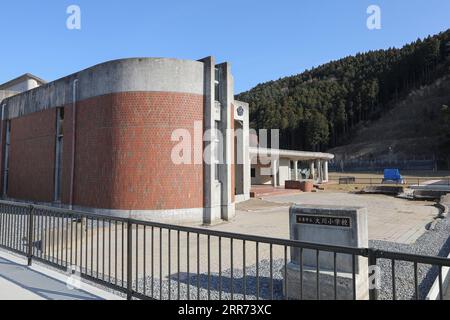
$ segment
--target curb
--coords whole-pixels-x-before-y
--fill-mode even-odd
[[[440,202],[437,204],[443,212],[440,215],[441,218],[445,218],[448,217],[450,204],[450,193],[441,197]],[[449,289],[450,285],[450,267],[442,267],[442,287],[444,294]],[[439,278],[438,276],[425,299],[427,300],[439,300],[440,297],[439,292]],[[450,260],[450,255],[448,257]]]
[[[450,194],[448,194],[443,196],[442,196],[438,205],[442,210],[443,211],[441,215],[443,216],[441,217],[448,217],[450,204]]]
[[[437,278],[434,282],[430,290],[425,299],[428,300],[440,300],[439,287],[439,277],[437,277]],[[442,285],[443,295],[445,295],[445,292],[449,289],[450,283],[450,268],[448,267],[443,267],[442,270]],[[448,257],[450,260],[450,255]]]

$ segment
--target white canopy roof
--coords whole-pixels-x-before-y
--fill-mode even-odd
[[[250,156],[253,157],[259,156],[260,157],[272,157],[287,158],[291,160],[301,160],[299,161],[308,160],[331,160],[335,157],[333,154],[316,152],[300,151],[286,150],[276,149],[262,148],[250,147],[249,150]]]

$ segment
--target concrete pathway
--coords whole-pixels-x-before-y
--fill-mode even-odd
[[[239,204],[236,211],[235,223],[223,224],[213,228],[217,230],[262,235],[269,235],[280,238],[289,238],[289,207],[292,203],[318,205],[346,205],[366,207],[368,211],[369,235],[369,240],[381,240],[409,244],[413,243],[426,231],[425,227],[438,215],[439,211],[432,202],[420,201],[410,201],[382,195],[363,195],[334,192],[319,192],[317,193],[304,193],[296,195],[289,195],[266,197],[266,201],[256,200],[247,204]],[[278,202],[280,207],[274,207],[273,202]],[[272,202],[271,206],[265,204]]]
[[[67,275],[39,266],[28,267],[25,260],[9,254],[0,250],[0,300],[104,300],[111,299],[116,300],[121,298],[114,295],[89,285],[82,283],[81,289],[71,289],[66,284]]]

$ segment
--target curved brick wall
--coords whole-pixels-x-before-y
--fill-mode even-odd
[[[181,128],[186,129],[194,136],[194,120],[203,123],[203,95],[188,93],[153,92],[128,92],[109,94],[77,102],[77,118],[74,199],[74,205],[78,206],[105,209],[132,210],[160,210],[194,208],[203,208],[203,165],[174,165],[171,160],[171,151],[176,142],[170,141],[173,130]],[[65,106],[62,198],[65,204],[70,204],[70,187],[72,120],[72,105]]]

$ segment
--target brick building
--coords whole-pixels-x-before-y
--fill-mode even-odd
[[[221,219],[228,220],[234,216],[234,202],[248,198],[249,184],[250,169],[240,165],[234,165],[232,159],[236,153],[235,138],[226,132],[238,126],[248,128],[248,105],[234,100],[233,79],[228,63],[216,64],[212,56],[198,61],[154,58],[128,59],[106,62],[49,83],[28,74],[0,86],[0,104],[2,109],[1,142],[1,192],[3,198],[49,204],[111,215],[128,216],[143,219],[177,222],[198,222],[209,223]],[[205,135],[205,142],[200,142],[200,154],[208,147],[223,148],[224,164],[216,164],[216,151],[204,156],[211,158],[199,163],[175,164],[170,157],[175,143],[172,136],[175,130],[182,129],[195,136],[196,125],[200,124],[200,138]],[[223,143],[217,145],[213,132],[208,132],[214,127],[224,133]],[[248,148],[241,144],[244,152],[248,153]]]
[[[2,117],[0,133],[1,152],[0,161],[1,170],[0,191],[2,198],[64,207],[102,214],[170,222],[201,222],[206,224],[221,220],[230,220],[235,214],[235,203],[249,199],[251,181],[279,186],[287,179],[298,179],[297,161],[305,160],[325,159],[315,167],[327,169],[326,162],[332,155],[283,151],[267,152],[280,154],[286,158],[273,161],[273,173],[264,179],[255,168],[250,168],[253,157],[263,157],[267,154],[250,147],[248,104],[234,100],[233,77],[229,63],[216,64],[213,56],[197,61],[156,58],[122,59],[103,63],[49,83],[29,74],[0,85],[0,102]],[[181,153],[194,155],[182,163],[174,161],[173,154],[175,146],[188,141],[175,135],[180,130],[188,134],[192,142]],[[294,164],[290,171],[286,166],[289,162]]]

